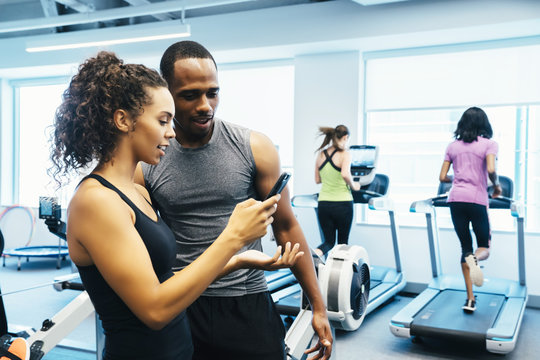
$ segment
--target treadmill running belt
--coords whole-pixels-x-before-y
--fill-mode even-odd
[[[472,342],[485,342],[487,330],[492,327],[505,301],[505,296],[493,294],[477,292],[476,311],[472,314],[464,312],[461,307],[465,302],[466,298],[466,291],[452,290],[444,290],[429,303],[415,316],[411,326],[411,335],[431,337],[439,337],[451,339],[468,340]]]

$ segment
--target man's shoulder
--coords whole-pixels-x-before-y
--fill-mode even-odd
[[[218,124],[218,123],[225,129],[236,131],[248,132],[252,131],[251,129],[245,126],[227,121],[224,120],[219,118],[216,118],[216,124]]]
[[[252,130],[242,125],[237,124],[221,120],[222,119],[216,119],[216,123],[221,134],[236,143],[241,143],[248,147],[250,140],[251,136],[253,132]]]

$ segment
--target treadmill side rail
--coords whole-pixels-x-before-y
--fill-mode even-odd
[[[496,322],[494,327],[487,330],[486,343],[487,350],[494,353],[505,354],[510,352],[514,349],[516,341],[520,328],[524,311],[527,303],[527,297],[523,298],[508,298]]]
[[[410,327],[415,315],[428,303],[441,292],[436,289],[427,288],[410,302],[409,304],[392,317],[390,324],[390,330],[395,336],[402,337],[410,337]]]

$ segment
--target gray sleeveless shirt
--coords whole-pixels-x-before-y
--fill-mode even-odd
[[[177,250],[175,270],[180,270],[195,260],[220,234],[226,226],[229,218],[236,204],[249,198],[258,198],[254,183],[256,168],[250,145],[250,130],[215,118],[213,133],[208,144],[198,148],[184,148],[173,138],[166,154],[157,165],[142,164],[146,186],[163,220],[169,225],[176,237]],[[209,296],[238,296],[265,291],[267,287],[263,271],[256,270],[240,269],[216,281],[202,294]],[[252,249],[262,250],[260,238],[240,251]]]

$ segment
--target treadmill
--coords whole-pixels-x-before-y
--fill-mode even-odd
[[[353,202],[363,204],[367,204],[370,210],[387,211],[390,219],[390,229],[395,261],[395,268],[370,265],[369,274],[370,280],[369,301],[364,313],[369,313],[393,297],[405,287],[406,283],[402,270],[400,256],[398,230],[398,226],[395,219],[393,201],[386,196],[389,185],[389,177],[383,174],[374,174],[378,155],[378,147],[369,145],[354,145],[349,148],[352,156],[351,172],[355,181],[359,181],[362,186],[360,191],[353,191]],[[302,297],[300,285],[296,283],[278,291],[271,291],[273,299],[279,312],[284,315],[296,316],[301,309]],[[318,194],[293,196],[292,201],[293,207],[313,208],[316,213],[318,202]],[[319,225],[321,239],[325,238]],[[274,288],[269,281],[268,288]]]
[[[368,204],[369,210],[384,211],[388,213],[390,224],[389,229],[393,247],[395,267],[370,265],[370,289],[369,300],[366,312],[369,313],[399,293],[406,285],[406,281],[402,271],[400,255],[400,246],[398,226],[395,217],[393,201],[386,196],[389,184],[389,177],[383,174],[376,174],[372,182],[368,185],[362,186],[360,191],[353,191],[353,198],[355,203],[362,204]]]
[[[511,215],[517,219],[517,235],[519,280],[515,281],[503,279],[487,278],[482,287],[475,287],[475,294],[477,298],[476,311],[472,314],[465,313],[460,307],[467,295],[462,275],[457,276],[443,274],[441,268],[438,231],[435,208],[447,206],[447,195],[415,202],[411,205],[410,212],[424,213],[426,217],[431,265],[433,278],[428,287],[392,318],[390,324],[390,330],[397,337],[424,336],[479,343],[492,353],[505,354],[511,352],[515,347],[528,297],[525,278],[524,231],[524,208],[522,204],[512,200],[513,186],[512,180],[507,177],[500,176],[499,180],[502,188],[502,197],[489,199],[489,209],[510,209]],[[451,183],[441,183],[437,194],[446,194],[451,187]]]

